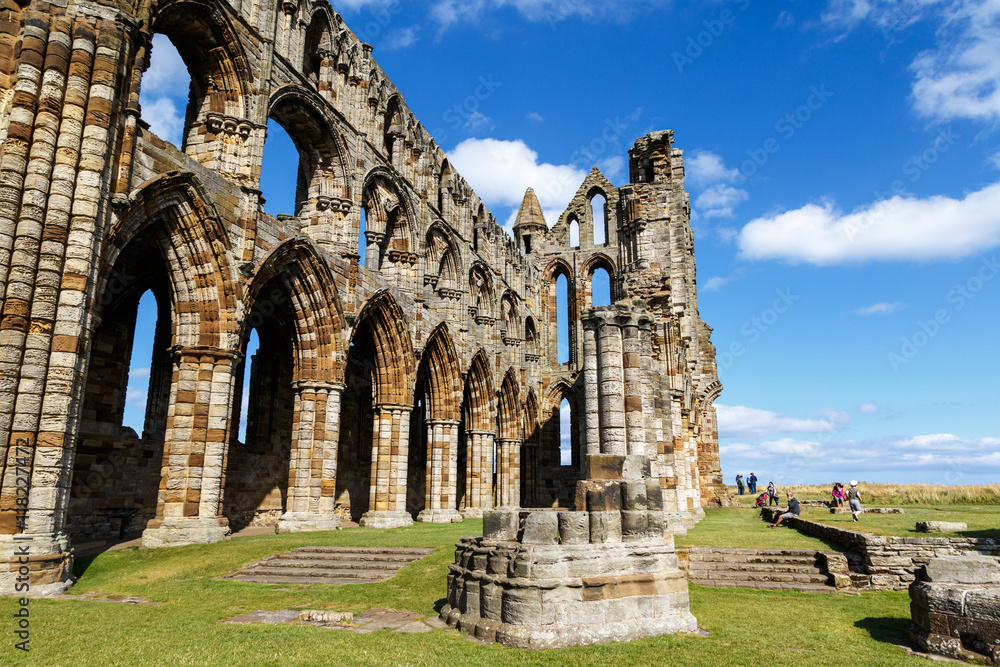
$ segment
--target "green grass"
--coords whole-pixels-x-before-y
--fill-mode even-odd
[[[817,538],[805,535],[795,530],[785,528],[769,529],[768,524],[759,518],[759,510],[753,509],[725,508],[711,508],[706,510],[706,517],[686,536],[677,536],[674,543],[678,547],[706,546],[737,548],[780,548],[811,549],[825,551],[838,551],[843,549],[837,546]]]
[[[648,665],[655,664],[720,666],[758,664],[802,666],[842,665],[846,659],[864,665],[925,665],[889,643],[904,633],[909,617],[907,593],[871,593],[859,597],[691,587],[691,609],[711,637],[676,636],[653,638],[630,643],[532,653],[474,643],[458,632],[443,629],[419,635],[380,631],[364,635],[307,626],[228,625],[219,622],[235,614],[258,609],[310,608],[355,611],[382,606],[433,615],[444,600],[447,565],[452,559],[455,540],[481,531],[481,523],[439,526],[425,525],[387,531],[353,529],[337,532],[241,538],[218,544],[146,551],[109,552],[78,561],[79,583],[71,590],[77,594],[92,591],[119,596],[143,595],[164,605],[139,606],[61,599],[31,601],[32,651],[26,655],[13,649],[12,599],[0,599],[0,664],[62,666],[97,665],[202,665],[230,667],[245,665]],[[305,545],[327,545],[436,547],[436,552],[384,582],[370,585],[294,587],[259,585],[218,579],[222,575],[265,556]],[[726,536],[728,529],[752,535],[764,524],[745,510],[739,518],[729,510],[714,510],[684,541]],[[791,540],[793,531],[766,531],[758,539]]]
[[[972,506],[941,505],[937,506],[905,506],[905,514],[862,514],[858,523],[853,522],[851,514],[830,514],[822,509],[813,508],[804,518],[846,529],[886,536],[913,537],[984,537],[1000,539],[1000,506]],[[921,533],[916,531],[915,526],[918,521],[934,521],[963,522],[967,524],[969,530],[956,533]]]

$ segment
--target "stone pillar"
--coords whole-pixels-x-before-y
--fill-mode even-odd
[[[493,455],[495,434],[491,431],[468,430],[467,435],[466,506],[462,511],[462,515],[467,518],[481,518],[484,509],[489,509],[493,507],[492,495],[493,477]]]
[[[598,374],[599,402],[601,418],[601,454],[626,455],[626,445],[625,412],[623,399],[624,388],[621,328],[614,318],[614,312],[596,311],[595,315],[599,323],[598,340]]]
[[[598,398],[598,364],[597,341],[598,325],[595,320],[588,319],[583,321],[583,335],[584,355],[583,372],[584,376],[585,436],[586,451],[587,455],[600,454],[600,408]]]
[[[367,243],[365,253],[365,269],[372,271],[380,270],[379,262],[380,262],[381,245],[385,240],[385,234],[366,230],[365,237]]]
[[[172,350],[175,358],[163,458],[163,465],[156,518],[148,523],[142,539],[143,546],[147,548],[216,542],[230,534],[228,522],[221,514],[223,481],[229,438],[231,405],[239,356],[237,352],[207,347],[177,347]]]
[[[623,345],[624,405],[627,442],[627,453],[631,455],[646,455],[646,439],[643,397],[645,385],[642,369],[642,343],[637,319],[633,317],[621,318]]]
[[[329,382],[296,382],[295,387],[295,419],[289,467],[289,478],[286,509],[277,526],[277,533],[329,530],[340,528],[341,522],[334,512],[341,401],[345,385]]]
[[[412,407],[396,405],[376,405],[374,411],[371,481],[369,509],[360,519],[361,527],[390,528],[413,525],[413,519],[406,509],[406,492],[407,484],[409,423]]]
[[[462,516],[457,509],[457,474],[458,434],[461,423],[460,420],[430,419],[426,421],[427,431],[427,460],[425,509],[419,513],[416,520],[420,522],[443,523],[462,522]]]
[[[523,442],[519,439],[500,439],[499,444],[499,459],[497,466],[498,507],[510,509],[520,507],[520,451]]]
[[[650,459],[652,467],[652,475],[655,479],[660,477],[659,467],[658,436],[656,408],[656,396],[659,385],[657,375],[654,371],[654,364],[652,348],[652,319],[647,317],[640,317],[638,321],[640,342],[641,368],[643,383],[643,392],[642,397],[646,443],[646,456]]]

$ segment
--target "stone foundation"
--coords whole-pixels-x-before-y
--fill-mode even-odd
[[[341,519],[335,514],[331,516],[308,513],[287,513],[282,516],[277,525],[276,532],[281,533],[323,531],[338,530],[341,526]]]
[[[920,574],[920,579],[910,586],[912,623],[907,633],[919,650],[961,660],[974,661],[980,664],[1000,665],[1000,564],[994,559],[979,557],[963,558],[943,558],[931,560]]]
[[[373,528],[394,528],[412,526],[414,522],[412,517],[408,512],[402,511],[369,511],[362,516],[359,523],[360,527]]]
[[[231,533],[231,529],[219,520],[215,519],[206,520],[192,519],[164,519],[155,526],[148,527],[142,534],[142,548],[155,548],[214,543],[227,538]]]
[[[0,589],[4,594],[19,597],[47,597],[59,595],[75,582],[72,572],[73,557],[66,534],[48,535],[23,535],[0,535],[0,552],[7,556],[0,561]]]

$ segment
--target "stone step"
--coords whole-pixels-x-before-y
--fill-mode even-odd
[[[825,594],[835,594],[837,591],[833,586],[824,585],[772,582],[733,581],[723,580],[699,580],[691,582],[698,585],[714,587],[750,588],[760,590],[795,590],[803,592]]]
[[[750,553],[736,554],[689,553],[688,560],[692,563],[700,562],[709,563],[729,563],[733,564],[748,563],[773,564],[802,565],[815,565],[817,560],[816,555],[813,551],[810,555],[780,555]]]
[[[691,562],[688,567],[688,571],[717,571],[740,572],[777,572],[811,574],[823,574],[823,570],[815,565],[776,563],[737,563],[715,562]]]
[[[804,583],[809,584],[826,585],[829,579],[828,575],[816,573],[809,574],[797,573],[769,572],[740,572],[718,571],[696,571],[688,571],[689,580],[696,582],[703,580],[758,582]]]
[[[272,567],[266,564],[244,568],[235,576],[260,576],[283,577],[311,578],[352,579],[381,580],[391,577],[398,570],[371,570],[338,568],[334,567],[322,568]]]
[[[231,579],[251,583],[276,584],[293,584],[312,585],[316,584],[337,585],[347,585],[373,583],[377,583],[383,579],[373,579],[369,580],[361,579],[335,579],[319,577],[299,577],[283,575],[276,576],[240,575],[238,576],[228,577]]]
[[[421,558],[434,552],[433,548],[391,548],[369,547],[352,547],[323,546],[319,547],[302,547],[294,550],[293,553],[356,554],[367,554],[387,556],[409,555]]]
[[[818,553],[814,550],[802,549],[774,548],[739,548],[731,547],[727,548],[721,547],[689,547],[684,550],[691,554],[714,554],[743,555],[747,554],[768,555],[805,556],[814,557]]]
[[[278,555],[274,559],[304,561],[348,561],[385,564],[389,566],[400,567],[420,559],[423,556],[409,555],[377,554],[357,553],[346,552],[333,554],[315,553],[308,552],[302,553],[297,551]]]
[[[373,561],[357,561],[349,559],[307,559],[275,558],[258,564],[271,568],[314,569],[324,569],[328,568],[339,569],[357,569],[377,571],[381,570],[395,572],[409,563],[394,562],[390,563]]]

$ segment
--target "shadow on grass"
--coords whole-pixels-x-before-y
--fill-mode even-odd
[[[877,641],[896,645],[908,643],[906,632],[910,623],[910,619],[885,617],[863,618],[856,622],[855,626],[868,632],[872,639]]]
[[[441,598],[434,603],[434,609],[437,614],[439,614],[443,608],[447,603],[447,598]]]
[[[94,561],[100,554],[94,554],[75,558],[74,557],[73,568],[73,573],[77,580],[81,578],[88,568],[92,565]]]

